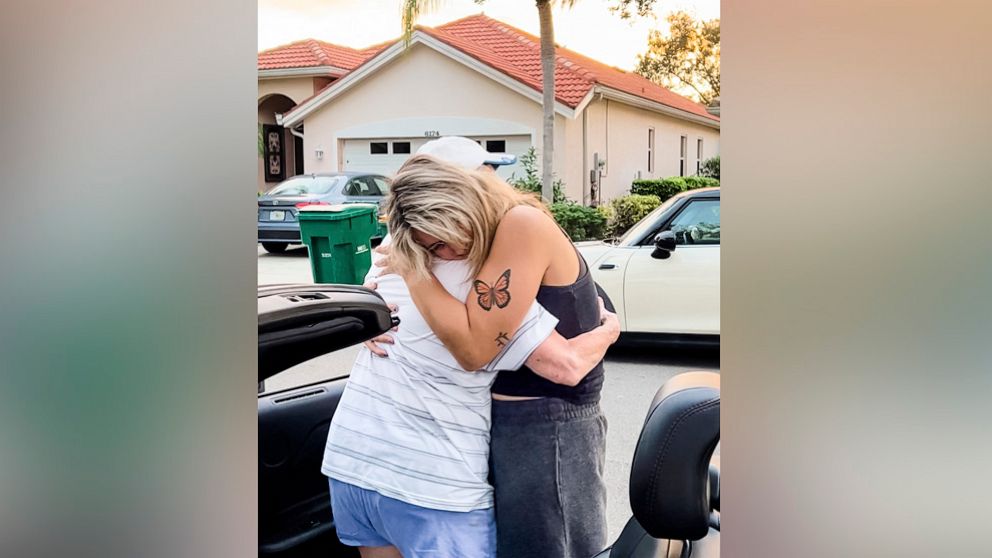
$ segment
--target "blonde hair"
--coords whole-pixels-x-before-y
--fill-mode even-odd
[[[412,237],[414,230],[430,235],[451,246],[468,247],[467,257],[473,277],[477,276],[490,251],[497,227],[507,211],[519,205],[527,205],[547,211],[539,199],[527,193],[516,190],[488,169],[470,171],[427,155],[414,155],[402,166],[394,177],[385,205],[392,242],[389,263],[401,273],[411,272],[424,278],[430,274],[431,254]]]

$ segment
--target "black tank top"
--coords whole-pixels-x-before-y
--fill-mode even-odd
[[[600,326],[600,318],[597,289],[584,258],[576,251],[580,266],[579,276],[575,283],[565,286],[540,286],[536,298],[537,302],[560,320],[555,330],[567,339],[572,338]],[[555,383],[539,376],[526,366],[514,371],[500,371],[492,387],[492,393],[515,396],[562,398],[576,404],[594,403],[599,401],[604,378],[603,362],[601,360],[579,384],[574,387]]]

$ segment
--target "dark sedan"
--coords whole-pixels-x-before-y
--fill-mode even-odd
[[[381,175],[355,172],[298,175],[286,180],[258,198],[258,239],[265,250],[271,253],[284,251],[288,245],[302,243],[298,218],[298,208],[308,205],[326,205],[346,203],[372,203],[381,204],[389,189],[389,179]]]

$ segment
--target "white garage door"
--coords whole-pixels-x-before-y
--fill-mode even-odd
[[[343,170],[379,173],[389,176],[393,175],[409,156],[431,138],[413,138],[345,139],[343,149]],[[510,136],[487,136],[471,137],[492,152],[507,152],[515,155],[519,158],[526,153],[531,145],[530,135],[514,135]],[[519,177],[523,172],[519,163],[508,167],[499,167],[498,174],[507,179],[515,172]]]

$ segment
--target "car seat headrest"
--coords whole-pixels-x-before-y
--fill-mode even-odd
[[[708,535],[711,510],[709,468],[710,459],[719,440],[720,406],[720,375],[712,372],[691,372],[678,375],[666,382],[655,396],[635,449],[630,478],[630,502],[634,516],[649,535],[661,539],[698,540]]]

